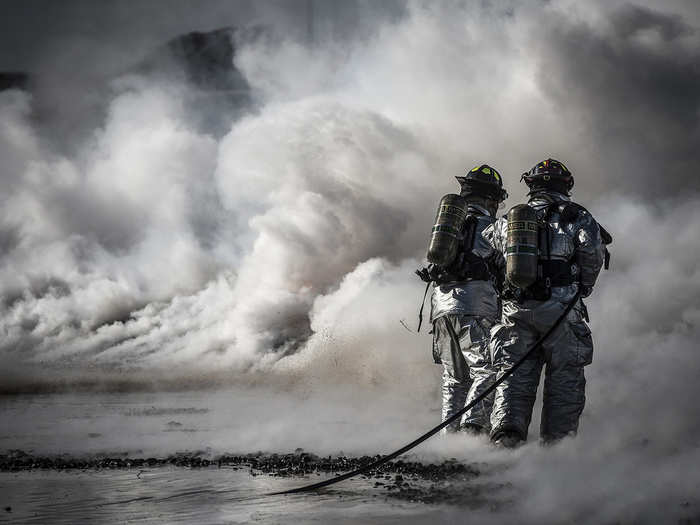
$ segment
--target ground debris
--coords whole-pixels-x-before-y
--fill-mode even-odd
[[[236,455],[228,454],[211,457],[204,453],[180,453],[164,457],[133,458],[129,457],[113,457],[97,455],[88,457],[52,456],[35,456],[19,450],[11,450],[0,456],[0,471],[12,471],[38,469],[66,470],[75,469],[138,469],[171,466],[194,468],[205,468],[210,466],[244,468],[254,472],[277,476],[302,476],[317,473],[339,473],[353,470],[380,459],[380,455],[372,456],[348,457],[343,455],[322,457],[298,450],[293,453],[285,454],[260,452]],[[387,485],[402,485],[408,478],[437,481],[456,477],[476,477],[480,473],[476,466],[448,460],[438,464],[399,460],[392,461],[365,473],[365,477],[384,480]]]
[[[254,453],[211,455],[210,451],[182,452],[164,457],[128,457],[123,454],[95,455],[87,457],[53,456],[43,456],[28,454],[20,450],[10,450],[0,456],[0,471],[92,469],[96,470],[135,469],[138,478],[147,469],[174,467],[195,469],[204,468],[221,468],[244,469],[252,476],[302,477],[340,474],[357,469],[381,459],[381,455],[354,457],[349,457],[342,454],[337,456],[320,456],[298,449],[293,453],[271,453],[259,451]],[[469,464],[460,462],[452,458],[438,463],[426,463],[401,459],[392,461],[366,472],[361,476],[373,490],[382,491],[386,496],[411,502],[456,504],[472,507],[488,507],[492,502],[491,495],[503,488],[485,483],[479,477],[483,468],[489,469],[483,464]]]

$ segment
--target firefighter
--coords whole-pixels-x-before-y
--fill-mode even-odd
[[[552,326],[580,289],[581,297],[589,296],[607,256],[606,244],[612,240],[588,211],[569,199],[574,182],[573,175],[561,161],[547,159],[537,164],[520,178],[529,188],[529,203],[512,208],[507,218],[500,218],[482,233],[499,255],[506,268],[502,298],[502,316],[491,332],[490,352],[497,372],[508,369],[528,351],[536,340]],[[580,416],[585,405],[585,384],[584,367],[592,362],[593,344],[584,303],[580,299],[567,317],[537,351],[532,354],[513,374],[496,389],[491,419],[491,440],[499,446],[514,447],[526,440],[542,368],[545,367],[544,393],[540,433],[541,439],[548,443],[576,433]],[[531,245],[522,240],[532,235]]]
[[[482,235],[483,230],[493,224],[500,203],[507,198],[500,174],[493,168],[483,163],[458,178],[461,188],[460,195],[446,195],[439,210],[456,211],[456,215],[445,214],[447,220],[458,215],[461,222],[457,230],[451,232],[449,223],[435,226],[428,254],[429,261],[435,246],[436,233],[449,241],[453,252],[449,264],[434,264],[417,272],[423,280],[434,282],[431,300],[431,320],[433,327],[433,355],[435,362],[442,365],[442,415],[443,421],[461,409],[493,383],[494,375],[488,348],[491,329],[500,314],[496,277],[503,270],[492,267],[495,251]],[[490,417],[493,395],[490,395],[464,414],[462,418],[446,427],[446,432],[464,431],[475,434],[488,433],[490,429]],[[444,260],[444,254],[438,254],[433,260]],[[445,201],[451,197],[453,201]]]

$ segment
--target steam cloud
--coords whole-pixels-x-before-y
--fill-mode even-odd
[[[399,326],[399,319],[412,319],[422,290],[411,270],[420,264],[437,199],[454,188],[453,176],[479,162],[490,162],[504,174],[513,205],[525,195],[517,176],[544,156],[564,160],[577,177],[574,194],[614,236],[612,272],[602,275],[589,304],[596,349],[580,436],[553,449],[524,448],[507,476],[525,491],[522,519],[555,521],[627,519],[649,521],[682,515],[681,503],[697,504],[698,474],[688,470],[700,460],[700,420],[697,407],[700,270],[698,155],[700,103],[700,18],[692,3],[656,5],[557,1],[527,6],[503,1],[480,6],[415,4],[358,29],[364,39],[319,37],[312,48],[294,39],[260,39],[241,47],[235,62],[251,87],[258,107],[232,124],[223,137],[192,125],[181,102],[188,85],[128,76],[116,82],[105,121],[69,155],[55,150],[31,120],[32,98],[15,90],[0,93],[1,205],[0,229],[1,363],[6,390],[48,380],[48,370],[71,368],[73,377],[128,371],[152,376],[212,374],[295,383],[321,391],[335,384],[421,399],[436,398],[437,370],[430,364],[428,336],[414,337]],[[436,412],[432,401],[415,418],[427,422]],[[413,425],[395,421],[396,434]]]

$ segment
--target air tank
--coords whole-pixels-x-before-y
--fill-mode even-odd
[[[521,289],[525,289],[537,280],[538,260],[538,225],[536,211],[531,207],[525,204],[515,205],[508,213],[507,218],[506,263],[506,279],[511,285]]]
[[[458,254],[464,226],[467,216],[468,205],[464,198],[456,194],[447,194],[441,200],[436,214],[435,223],[433,228],[427,253],[427,260],[432,263],[444,268],[450,265]]]

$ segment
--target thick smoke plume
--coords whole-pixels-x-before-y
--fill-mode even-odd
[[[612,271],[602,275],[589,303],[596,349],[580,436],[551,449],[525,446],[506,476],[525,492],[521,517],[527,521],[652,521],[697,512],[699,429],[697,402],[700,275],[698,152],[700,105],[700,17],[693,3],[657,4],[546,2],[538,5],[503,1],[479,4],[416,4],[383,12],[380,23],[368,21],[373,8],[359,2],[354,19],[363,38],[318,29],[311,46],[301,35],[278,30],[239,44],[234,62],[250,88],[253,105],[230,122],[222,134],[193,122],[189,83],[124,74],[113,80],[103,122],[69,150],[55,147],[32,115],[34,99],[19,91],[0,92],[0,224],[1,364],[5,392],[56,384],[132,379],[135,384],[163,381],[169,385],[251,384],[290,389],[303,397],[337,387],[361,400],[382,395],[416,401],[412,416],[389,421],[370,448],[389,446],[436,416],[437,369],[430,362],[429,337],[409,334],[398,321],[413,323],[422,289],[412,270],[421,263],[437,199],[456,188],[453,176],[484,161],[501,170],[513,204],[526,195],[518,175],[548,155],[563,160],[575,174],[574,196],[614,235]],[[490,455],[483,444],[470,450]]]

